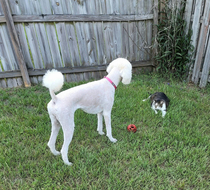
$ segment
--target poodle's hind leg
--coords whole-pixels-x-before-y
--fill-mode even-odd
[[[56,139],[60,129],[60,125],[58,121],[54,115],[50,114],[51,124],[52,124],[51,133],[50,140],[49,138],[48,144],[47,144],[51,151],[54,155],[58,155],[61,153],[55,149],[55,147]]]
[[[98,119],[98,123],[97,130],[100,135],[104,135],[103,128],[103,117],[102,112],[97,114]]]
[[[72,139],[74,131],[75,123],[74,125],[74,120],[70,118],[66,117],[67,118],[61,118],[64,120],[60,121],[62,126],[64,138],[64,142],[62,146],[61,152],[62,158],[65,164],[68,165],[73,165],[71,164],[73,163],[69,162],[68,157],[68,149]],[[74,118],[73,116],[72,118]]]

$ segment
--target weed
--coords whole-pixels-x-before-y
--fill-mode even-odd
[[[161,13],[162,17],[157,27],[158,27],[157,41],[158,43],[158,53],[156,59],[158,63],[157,70],[164,76],[168,76],[181,78],[185,78],[188,73],[189,68],[192,62],[192,53],[194,48],[191,44],[191,39],[192,33],[191,29],[186,35],[185,30],[186,26],[186,22],[183,18],[184,16],[184,12],[185,2],[181,2],[181,8],[177,8],[176,3],[170,6],[167,2],[165,3],[162,2],[165,7]]]

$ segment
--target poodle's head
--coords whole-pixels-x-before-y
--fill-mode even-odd
[[[125,84],[129,84],[131,82],[132,74],[132,66],[130,62],[126,59],[122,58],[118,58],[114,60],[108,65],[107,70],[108,74],[113,68],[118,68],[120,72],[120,76],[122,77],[122,83]]]

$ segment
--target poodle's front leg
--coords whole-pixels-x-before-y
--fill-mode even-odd
[[[117,142],[117,139],[113,138],[112,136],[111,121],[111,111],[106,112],[105,110],[103,113],[105,121],[106,126],[107,136],[110,140],[110,141],[114,143]]]
[[[103,119],[102,112],[97,114],[98,119],[98,123],[97,130],[100,135],[104,135],[103,128]]]

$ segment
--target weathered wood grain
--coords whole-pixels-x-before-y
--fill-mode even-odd
[[[15,23],[22,22],[20,23],[29,22],[94,22],[111,22],[130,21],[138,21],[151,20],[154,18],[153,14],[143,15],[92,15],[88,14],[78,15],[71,15],[67,14],[67,15],[62,14],[52,15],[42,14],[44,15],[15,15],[14,14],[13,19]],[[4,23],[6,21],[4,17],[5,16],[0,16],[0,23]]]
[[[39,44],[38,44],[36,32],[34,26],[33,22],[31,25],[31,23],[26,25],[25,24],[25,29],[28,41],[29,47],[31,51],[31,55],[33,60],[33,67],[37,69],[39,69],[43,68],[43,63],[40,50],[39,48]]]
[[[193,18],[192,27],[193,33],[191,38],[192,42],[192,44],[195,48],[196,47],[199,34],[200,26],[200,22],[199,22],[200,20],[202,8],[202,1],[196,1],[196,3],[195,7],[196,7]]]
[[[210,62],[209,64],[210,56],[210,42],[208,42],[208,46],[206,52],[203,66],[202,71],[200,78],[201,78],[200,81],[199,87],[203,88],[204,87],[206,86],[209,76],[210,68]]]
[[[76,33],[75,34],[76,29],[74,23],[71,23],[67,22],[65,26],[66,28],[67,42],[69,45],[70,52],[72,61],[72,65],[73,67],[79,65],[80,65],[80,58],[79,53],[77,40]]]
[[[45,68],[53,68],[53,64],[52,55],[49,44],[48,39],[46,32],[45,24],[41,23],[37,24],[35,24],[35,27],[34,25],[36,32],[37,40],[39,45],[41,57],[42,57],[43,64],[42,67]]]
[[[190,26],[191,17],[193,5],[193,0],[188,0],[187,2],[186,0],[186,5],[185,9],[184,18],[186,20],[187,24],[186,23],[185,33],[187,34],[189,30]]]
[[[31,59],[30,51],[29,51],[27,39],[25,33],[25,28],[23,24],[17,24],[15,25],[18,36],[19,41],[20,43],[20,47],[22,51],[25,63],[26,63],[26,67],[29,68],[29,69],[34,67]]]
[[[47,35],[50,48],[52,56],[53,62],[53,66],[56,67],[62,67],[63,65],[63,64],[60,53],[58,41],[56,33],[56,28],[54,24],[46,24],[46,31]]]

